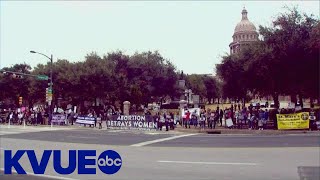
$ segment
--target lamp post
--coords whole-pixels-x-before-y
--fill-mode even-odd
[[[30,51],[30,53],[34,53],[39,54],[43,56],[44,56],[50,60],[50,83],[49,87],[51,91],[52,95],[53,80],[52,75],[53,77],[53,56],[51,53],[51,57],[48,56],[42,53],[41,53],[34,51]],[[52,99],[50,99],[49,101],[48,99],[49,113],[49,119],[51,123],[51,128],[52,126],[52,102],[51,104]]]

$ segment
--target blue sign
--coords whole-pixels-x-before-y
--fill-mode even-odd
[[[12,174],[12,168],[14,168],[18,174],[27,174],[23,168],[19,161],[24,154],[26,154],[30,162],[34,174],[44,174],[48,164],[52,153],[53,155],[53,166],[56,173],[65,175],[72,174],[78,167],[77,172],[79,174],[96,174],[96,167],[85,167],[88,165],[98,166],[103,173],[111,175],[117,173],[120,169],[122,165],[122,160],[120,155],[115,151],[111,150],[107,150],[101,153],[96,160],[96,150],[69,150],[69,163],[68,167],[62,167],[62,163],[61,150],[44,150],[44,151],[40,160],[38,160],[34,150],[19,150],[14,154],[12,154],[12,150],[4,150],[4,174]]]

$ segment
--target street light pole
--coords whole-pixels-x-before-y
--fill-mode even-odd
[[[50,66],[50,88],[52,92],[52,98],[53,96],[53,78],[52,80],[53,76],[53,56],[51,53],[50,63],[51,61]],[[49,106],[49,117],[51,118],[49,118],[51,125],[51,129],[53,125],[52,120],[53,113],[52,112],[52,102],[53,98],[49,101],[47,102],[50,103]]]
[[[50,60],[50,84],[49,86],[52,93],[53,90],[53,57],[52,53],[50,57],[42,53],[41,53],[34,51],[30,51],[30,53],[34,53],[39,54],[43,56],[44,56]],[[52,107],[52,99],[48,101],[49,113],[49,119],[51,123],[51,129],[53,125],[52,122],[52,114],[53,114],[52,110],[53,112]],[[52,94],[53,96],[53,93]]]
[[[187,107],[189,107],[189,104],[192,90],[190,89],[186,89],[185,91],[185,95],[187,99]]]

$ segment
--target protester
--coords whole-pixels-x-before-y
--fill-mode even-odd
[[[196,113],[198,112],[195,111],[193,112],[191,118],[192,116],[191,122],[192,120],[192,123],[194,126],[196,128],[198,124],[198,117]]]
[[[263,129],[267,129],[267,124],[269,117],[269,113],[267,109],[266,110],[264,113],[264,120]]]
[[[175,118],[173,113],[171,111],[169,114],[170,119],[169,124],[171,130],[174,130],[174,118]]]
[[[204,113],[203,112],[200,116],[200,129],[205,129],[205,124],[206,118]]]
[[[38,109],[37,116],[37,124],[42,124],[43,119],[42,114],[40,109]]]
[[[208,128],[210,128],[211,129],[215,127],[214,122],[215,113],[212,111],[210,114],[208,121]]]
[[[190,129],[190,115],[191,115],[189,111],[188,110],[185,114],[185,128],[187,128],[187,125]]]
[[[259,130],[263,130],[263,126],[265,119],[264,115],[264,111],[263,110],[259,110],[259,114],[258,125]]]
[[[21,125],[23,121],[24,115],[22,112],[19,112],[18,115],[18,124]]]
[[[99,125],[99,129],[102,129],[102,114],[100,113],[96,119]]]
[[[244,113],[239,111],[237,119],[237,125],[238,129],[242,129],[242,127],[244,123]]]
[[[312,109],[311,109],[309,117],[310,122],[309,123],[309,130],[311,131],[312,130],[316,130],[317,129],[316,120],[316,115],[314,110]]]
[[[249,130],[252,130],[253,128],[253,122],[255,118],[255,115],[252,113],[253,114],[249,113],[248,116],[249,122],[248,120],[249,124]]]
[[[164,115],[165,123],[166,131],[169,131],[169,124],[171,117],[169,114],[165,113]]]
[[[222,109],[220,109],[219,118],[221,128],[222,126],[222,122],[223,114],[224,114]]]
[[[159,117],[159,122],[158,127],[161,132],[162,130],[162,128],[165,123],[165,117],[164,113],[161,113]]]

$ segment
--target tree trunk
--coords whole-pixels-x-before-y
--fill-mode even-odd
[[[299,93],[299,100],[301,107],[302,109],[303,107],[303,102],[302,95],[303,94]]]
[[[245,98],[243,98],[243,109],[245,106]]]
[[[291,102],[295,104],[296,106],[297,104],[297,99],[296,94],[291,94]]]
[[[313,102],[314,100],[311,96],[310,98],[310,107],[313,108],[314,108],[314,103]]]
[[[273,97],[275,109],[276,107],[278,109],[280,104],[279,103],[278,94],[277,93],[273,93],[272,97]]]

